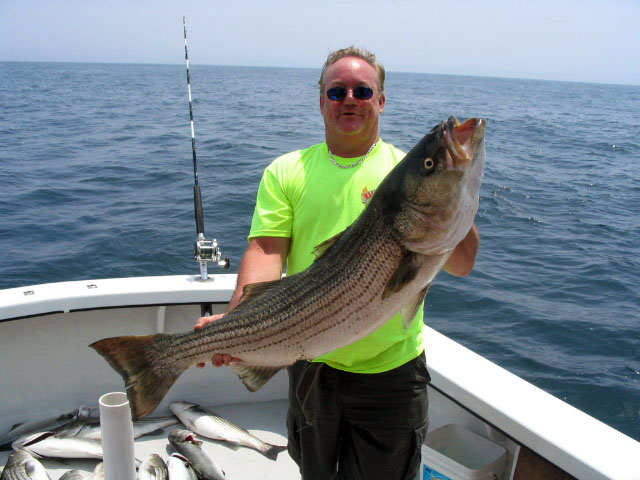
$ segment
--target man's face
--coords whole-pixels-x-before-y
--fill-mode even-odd
[[[329,67],[325,72],[324,87],[320,97],[320,108],[324,119],[327,136],[332,135],[357,136],[370,137],[374,132],[377,137],[379,115],[384,111],[385,99],[384,93],[379,93],[378,82],[378,76],[376,70],[364,60],[357,57],[344,57]],[[344,87],[348,92],[344,99],[336,101],[328,99],[326,92],[333,87]],[[354,91],[355,87],[371,87],[375,93],[369,100],[360,100],[354,97]]]

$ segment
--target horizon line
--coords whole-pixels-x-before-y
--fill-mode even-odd
[[[610,81],[593,81],[540,78],[523,77],[517,76],[504,76],[485,74],[486,75],[474,74],[448,73],[424,72],[404,70],[385,69],[387,73],[401,73],[421,75],[464,77],[509,80],[515,80],[568,83],[632,87],[640,87],[640,83],[617,83]],[[150,63],[146,62],[122,61],[87,61],[53,60],[8,60],[0,59],[0,63],[45,63],[78,64],[113,65],[133,65],[166,66],[180,66],[184,67],[184,63],[162,62]],[[315,70],[320,71],[321,67],[293,66],[271,65],[216,64],[208,63],[189,62],[191,66],[246,68],[273,68],[282,69]]]

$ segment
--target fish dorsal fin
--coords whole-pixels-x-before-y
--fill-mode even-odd
[[[341,232],[326,240],[316,246],[312,252],[315,256],[316,260],[325,254],[342,236],[346,231],[346,229]]]
[[[253,283],[245,285],[243,289],[243,293],[238,303],[238,305],[242,304],[249,300],[260,296],[274,287],[278,285],[282,281],[280,279],[276,280],[263,282]]]
[[[254,392],[260,389],[271,378],[284,367],[267,367],[245,366],[237,364],[231,366],[234,371],[242,381],[245,386],[249,391]]]
[[[413,322],[418,310],[423,303],[427,293],[431,284],[428,284],[425,288],[420,291],[414,298],[410,304],[405,307],[402,311],[403,320],[403,324],[405,331],[408,329]]]
[[[394,294],[400,291],[410,282],[415,278],[419,270],[417,263],[418,254],[409,251],[403,258],[398,266],[390,278],[382,294],[382,299],[385,299]]]

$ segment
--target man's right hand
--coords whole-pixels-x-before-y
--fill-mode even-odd
[[[244,255],[239,267],[236,287],[227,307],[227,312],[231,311],[239,302],[242,296],[245,285],[252,283],[264,282],[281,278],[284,265],[289,251],[290,239],[283,237],[257,237],[252,239]],[[227,354],[213,354],[212,359],[212,364],[217,367],[234,363],[241,363],[240,359],[232,357]],[[193,330],[198,330],[206,325],[223,317],[226,314],[217,314],[212,316],[199,318]],[[206,365],[199,362],[198,367],[202,368]]]
[[[223,365],[228,365],[233,362],[233,363],[240,362],[240,359],[234,358],[227,354],[213,354],[211,361],[214,366],[219,367]],[[200,317],[197,321],[194,330],[199,330],[206,325],[221,318],[225,315],[224,313],[210,316]],[[196,366],[199,368],[205,368],[205,363],[198,363]]]

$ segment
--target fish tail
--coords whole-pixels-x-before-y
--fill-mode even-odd
[[[164,334],[126,336],[106,338],[93,343],[89,346],[97,351],[124,379],[133,420],[137,420],[146,416],[153,412],[176,380],[189,367],[174,361],[169,364],[160,361],[162,352],[166,347],[162,341]]]
[[[284,446],[270,445],[270,447],[264,451],[262,452],[264,456],[270,459],[271,460],[276,461],[279,453],[283,452],[283,451],[287,450],[287,446]]]

